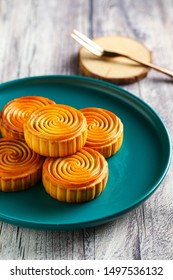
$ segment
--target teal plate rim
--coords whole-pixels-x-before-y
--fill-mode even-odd
[[[125,125],[125,134],[122,149],[114,156],[108,160],[110,171],[108,184],[104,192],[97,198],[91,202],[75,205],[59,202],[49,196],[40,185],[27,191],[9,194],[0,192],[0,219],[2,221],[20,226],[38,229],[55,230],[64,230],[77,229],[96,226],[109,222],[136,207],[148,198],[158,187],[168,172],[171,160],[171,143],[169,134],[167,129],[161,118],[148,104],[138,97],[126,90],[116,85],[96,79],[81,76],[61,75],[48,75],[44,76],[25,77],[0,84],[0,100],[3,95],[1,110],[4,104],[13,98],[24,95],[42,95],[53,99],[58,103],[67,103],[72,106],[78,108],[98,105],[113,111],[119,115]],[[31,205],[31,201],[35,196],[35,200],[39,205],[38,196],[41,196],[42,201],[46,201],[45,206],[41,201],[40,206],[44,212],[43,216],[36,206],[30,214],[23,207],[23,213],[21,213],[23,206]],[[131,180],[129,169],[133,171],[140,166],[136,176],[138,179],[136,182]],[[144,184],[140,190],[140,175],[149,178]],[[148,176],[143,173],[140,158],[142,158],[144,166],[147,171]],[[136,149],[142,155],[131,154],[131,148]],[[133,168],[127,164],[132,162],[134,156],[134,166],[136,157],[137,163]],[[149,153],[152,159],[150,163],[144,153]],[[153,167],[155,174],[150,171],[149,167]],[[157,163],[160,159],[162,162],[162,167]],[[126,188],[127,180],[131,189]],[[134,182],[139,185],[139,189],[135,186]],[[23,203],[19,204],[23,199],[27,199]],[[114,191],[114,185],[117,181],[117,185]],[[118,189],[118,184],[123,188]],[[70,97],[73,92],[73,98]],[[146,148],[143,146],[146,142]],[[99,213],[95,212],[99,209]],[[144,137],[146,138],[144,143]]]

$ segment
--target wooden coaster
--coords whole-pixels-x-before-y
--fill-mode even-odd
[[[101,79],[118,84],[123,84],[132,83],[144,78],[147,74],[150,68],[142,66],[135,62],[123,57],[107,58],[101,58],[94,55],[89,52],[89,51],[82,47],[79,54],[79,63],[82,70],[85,75],[96,78]],[[148,49],[140,42],[130,38],[117,36],[115,37],[110,36],[108,37],[103,37],[92,39],[97,43],[107,50],[120,52],[125,54],[130,55],[143,61],[151,62],[152,52]]]

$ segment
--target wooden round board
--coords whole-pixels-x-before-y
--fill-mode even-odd
[[[98,57],[92,54],[87,50],[83,47],[81,47],[79,55],[79,61],[80,67],[85,75],[96,78],[101,79],[118,84],[123,84],[132,83],[144,78],[147,74],[150,68],[142,66],[135,62],[126,58],[122,57],[108,58],[104,58]],[[115,36],[110,36],[106,37],[99,37],[92,40],[97,43],[107,50],[120,52],[125,54],[130,55],[143,61],[150,62],[152,56],[151,51],[147,48],[140,42],[133,39],[127,37]]]

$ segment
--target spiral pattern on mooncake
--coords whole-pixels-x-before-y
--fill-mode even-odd
[[[31,113],[40,107],[50,104],[55,104],[55,102],[45,97],[39,96],[23,96],[12,100],[5,105],[2,111],[1,132],[2,136],[5,137],[24,138],[24,131],[23,133],[24,122],[27,120]]]
[[[37,154],[30,149],[27,145],[23,139],[22,140],[15,138],[0,138],[0,191],[7,192],[13,192],[27,189],[35,185],[41,178],[42,170],[42,166],[44,159],[43,157]]]
[[[63,202],[74,203],[79,203],[88,201],[92,200],[101,194],[105,187],[107,182],[108,176],[108,164],[104,157],[99,153],[92,149],[84,147],[81,150],[74,154],[63,158],[55,158],[47,157],[43,165],[42,179],[44,187],[47,193],[54,198],[58,200]]]
[[[78,110],[70,106],[61,104],[57,104],[53,105],[48,105],[41,108],[32,113],[30,117],[25,124],[24,129],[24,136],[27,143],[31,149],[40,154],[44,156],[62,157],[71,154],[75,153],[83,147],[86,141],[87,135],[87,125],[86,120],[82,113]]]
[[[105,158],[108,158],[115,154],[120,148],[122,144],[123,138],[123,125],[120,119],[113,113],[112,112],[105,109],[92,107],[90,108],[85,108],[80,110],[84,115],[86,117],[88,128],[88,134],[86,143],[86,147],[89,147],[94,149],[101,153]]]

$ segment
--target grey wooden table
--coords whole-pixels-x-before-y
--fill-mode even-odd
[[[173,0],[136,1],[130,0],[62,0],[0,0],[0,83],[23,77],[53,74],[82,75],[79,68],[77,57],[79,46],[69,35],[74,27],[91,37],[107,35],[125,35],[141,41],[153,52],[153,61],[158,64],[173,69]],[[0,259],[70,259],[81,260],[104,259],[108,260],[127,259],[173,259],[173,166],[171,165],[167,176],[155,193],[146,201],[137,208],[109,223],[94,228],[63,231],[47,231],[28,229],[12,225],[4,222],[0,222]],[[171,136],[173,136],[173,79],[151,70],[146,78],[134,84],[123,86],[127,90],[140,97],[156,110],[165,123]]]

